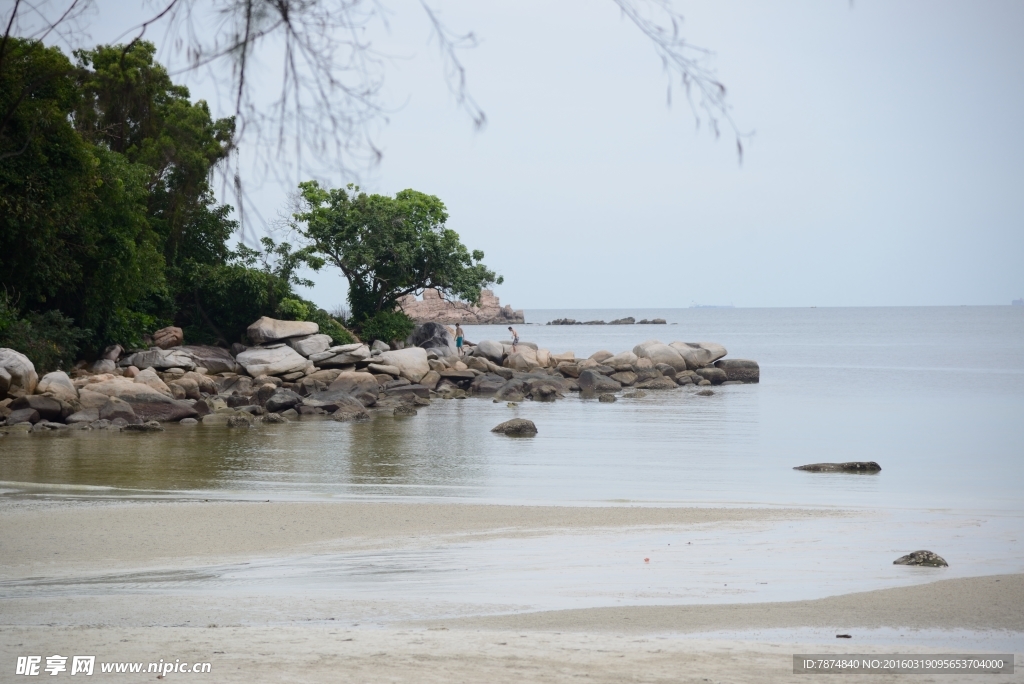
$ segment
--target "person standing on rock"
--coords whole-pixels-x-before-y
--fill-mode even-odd
[[[518,332],[509,325],[508,330],[510,331],[512,338],[512,350],[514,354],[517,350],[517,346],[519,342],[519,337]]]
[[[457,323],[455,332],[457,352],[460,357],[463,355],[463,350],[464,332],[460,324]]]

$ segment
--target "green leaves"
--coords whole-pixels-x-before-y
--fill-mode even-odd
[[[482,287],[501,280],[481,262],[485,255],[479,250],[471,252],[462,244],[457,233],[445,227],[448,212],[439,198],[410,189],[404,190],[391,197],[360,192],[358,186],[350,185],[343,189],[323,189],[315,180],[299,184],[304,210],[294,215],[298,228],[317,254],[340,269],[349,282],[349,301],[354,319],[364,325],[381,312],[392,312],[401,296],[432,288],[467,301],[478,301]]]

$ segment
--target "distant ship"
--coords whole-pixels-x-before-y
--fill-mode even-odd
[[[1012,301],[1012,305],[1015,306],[1024,306],[1024,298],[1020,298]]]

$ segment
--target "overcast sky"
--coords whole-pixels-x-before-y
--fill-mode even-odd
[[[377,37],[377,47],[400,57],[389,68],[385,96],[395,110],[377,138],[385,158],[361,183],[369,191],[391,193],[409,187],[441,197],[450,211],[449,224],[469,247],[486,251],[485,262],[506,278],[496,293],[515,308],[685,307],[693,303],[744,307],[1005,304],[1024,293],[1024,4],[1018,1],[952,2],[890,0],[676,3],[687,19],[683,32],[696,44],[711,48],[740,129],[753,132],[741,166],[728,131],[718,140],[696,126],[683,98],[666,107],[666,79],[652,47],[608,0],[434,1],[451,28],[474,31],[481,44],[464,55],[470,92],[487,114],[487,128],[477,133],[448,90],[418,1],[395,0],[389,29]],[[283,212],[293,182],[268,182],[252,192],[264,216]],[[344,301],[344,279],[325,271],[307,296],[327,308]],[[106,41],[122,19],[107,2],[92,37]],[[231,113],[202,82],[191,82],[194,96],[210,98],[221,115]]]

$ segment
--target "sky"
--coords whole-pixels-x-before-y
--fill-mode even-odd
[[[390,56],[383,96],[391,112],[375,138],[385,156],[357,179],[364,190],[390,194],[407,187],[438,196],[448,205],[450,226],[506,280],[494,291],[513,308],[636,308],[731,304],[740,307],[959,305],[1004,305],[1024,294],[1024,10],[1019,1],[829,0],[674,2],[686,19],[682,32],[692,43],[711,49],[738,128],[749,135],[741,164],[729,129],[718,139],[696,124],[678,89],[672,106],[666,105],[666,76],[650,42],[608,0],[506,1],[433,0],[433,5],[452,30],[473,31],[480,43],[462,54],[470,93],[487,115],[487,127],[476,130],[447,87],[426,17],[415,0],[388,0],[389,24],[373,33],[374,47]],[[255,205],[265,217],[284,215],[297,182],[315,174],[289,171],[250,185]],[[101,0],[99,17],[90,30],[94,42],[113,40],[133,19],[120,3]],[[341,274],[326,269],[305,295],[327,309],[343,302],[346,290]],[[231,114],[231,106],[202,77],[187,79],[194,96],[208,98],[217,115]],[[353,179],[319,171],[317,179],[336,187]],[[267,93],[280,85],[268,77]]]

